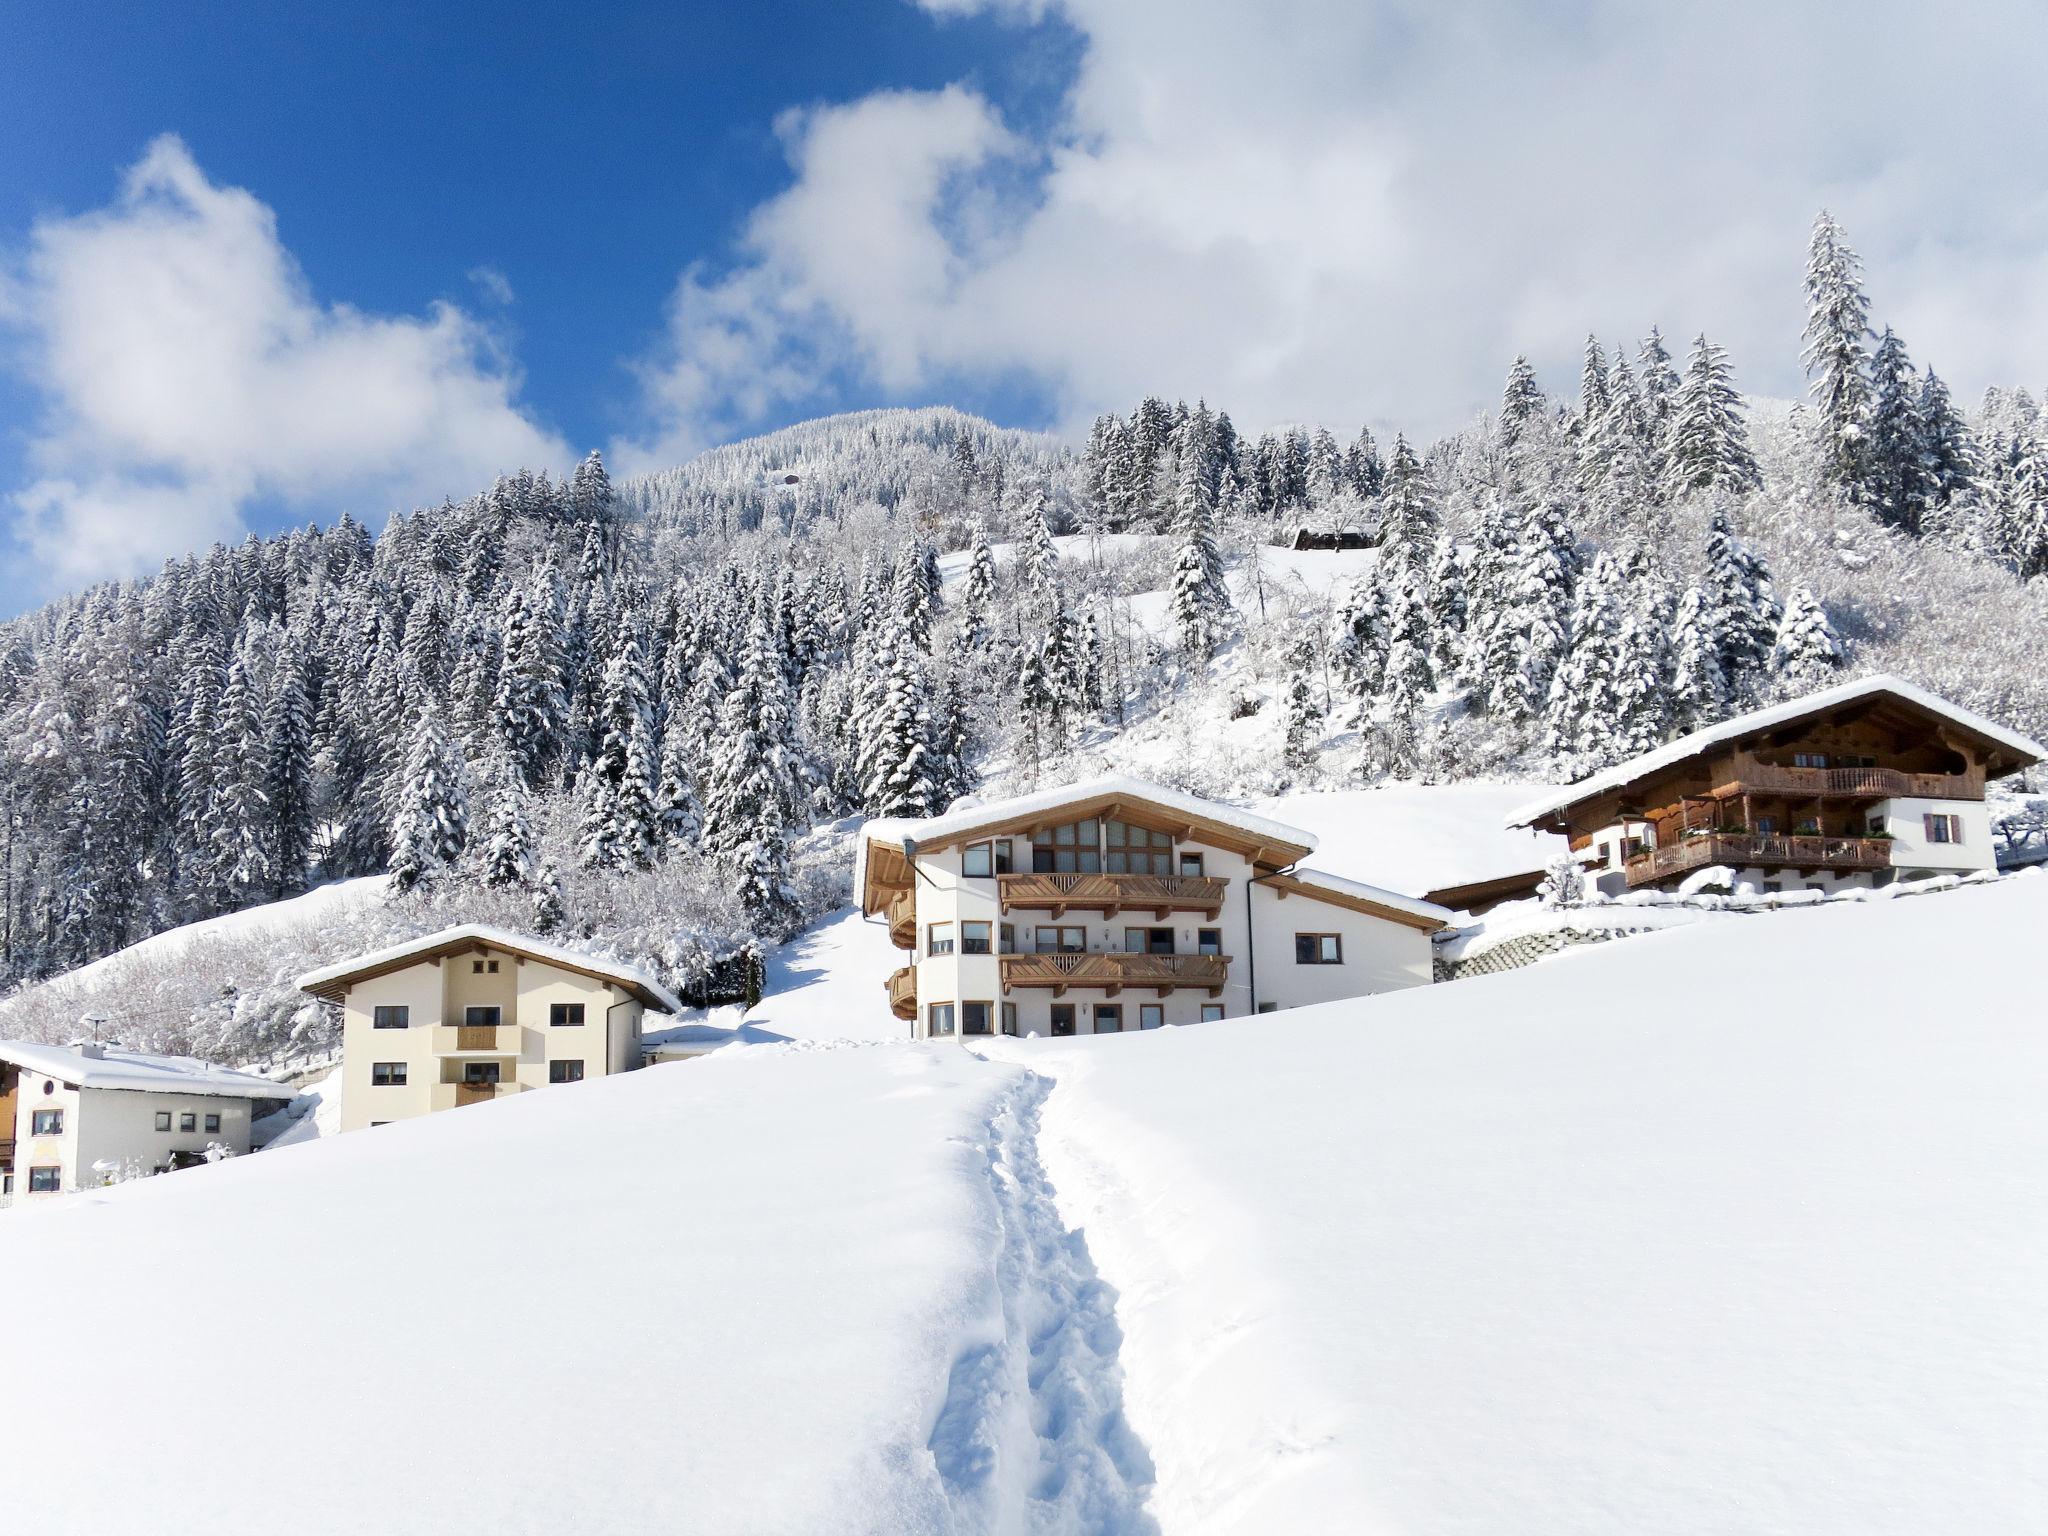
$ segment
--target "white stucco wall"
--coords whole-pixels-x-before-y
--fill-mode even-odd
[[[95,1162],[136,1163],[154,1171],[168,1168],[173,1153],[202,1153],[213,1143],[227,1144],[237,1155],[248,1153],[253,1102],[248,1099],[199,1093],[161,1093],[75,1087],[26,1069],[20,1076],[15,1132],[15,1197],[28,1198],[31,1167],[58,1166],[62,1192],[99,1186],[103,1178],[93,1170]],[[39,1137],[30,1134],[36,1110],[61,1110],[64,1125],[60,1135]],[[220,1116],[220,1130],[210,1133],[204,1128],[208,1114]],[[170,1131],[156,1130],[157,1114],[171,1114]],[[193,1115],[193,1131],[180,1129],[185,1114]]]
[[[1940,873],[1994,869],[1995,853],[1987,806],[1979,801],[1900,799],[1879,803],[1872,815],[1881,816],[1892,839],[1892,864],[1897,869],[1922,869]],[[1924,818],[1930,814],[1954,815],[1962,821],[1963,835],[1961,843],[1935,844],[1928,842]]]

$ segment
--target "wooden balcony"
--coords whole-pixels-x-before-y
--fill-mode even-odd
[[[429,1107],[433,1112],[466,1106],[512,1095],[523,1091],[524,1085],[516,1081],[507,1080],[494,1083],[457,1081],[430,1084]]]
[[[14,1158],[15,1148],[15,1141],[10,1138],[0,1140],[0,1165],[11,1166]]]
[[[914,1021],[917,1011],[916,973],[914,965],[897,969],[888,979],[887,986],[891,1010],[897,1018]]]
[[[1002,910],[1024,909],[1049,911],[1055,920],[1074,908],[1098,911],[1105,918],[1124,911],[1145,911],[1162,920],[1173,911],[1200,911],[1213,920],[1222,909],[1229,882],[1219,877],[1085,873],[1078,874],[1029,873],[1000,876],[999,899]]]
[[[501,1023],[496,1025],[446,1024],[435,1026],[432,1047],[437,1056],[473,1056],[516,1057],[521,1053],[520,1026],[515,1023]]]
[[[1625,866],[1629,886],[1652,883],[1696,868],[1716,865],[1852,872],[1890,868],[1892,843],[1887,839],[1806,835],[1764,835],[1716,832],[1685,837],[1674,844],[1636,853]]]
[[[1002,956],[1000,960],[1002,985],[1006,992],[1016,987],[1048,987],[1056,997],[1070,988],[1099,988],[1113,998],[1126,987],[1155,989],[1161,997],[1179,988],[1198,988],[1218,997],[1227,979],[1229,957],[1217,955],[1168,955],[1106,952],[1100,953],[1054,952]]]
[[[1722,766],[1713,793],[1718,797],[1746,793],[1807,799],[1849,798],[1856,799],[1926,798],[1936,799],[1982,800],[1983,780],[1975,775],[1926,774],[1879,767],[1807,768],[1779,766],[1738,758],[1733,764]]]
[[[914,950],[917,946],[917,921],[914,889],[904,889],[891,898],[887,906],[887,922],[892,943],[898,948]]]

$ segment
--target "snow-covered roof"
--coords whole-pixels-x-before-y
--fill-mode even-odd
[[[2048,747],[1891,674],[1876,674],[1741,715],[1702,729],[1573,784],[1558,793],[1512,811],[1505,820],[1509,827],[1527,826],[1551,814],[1669,768],[1734,739],[1795,722],[1869,697],[1887,695],[1905,701],[1991,742],[2022,761],[2015,767],[2048,758]]]
[[[1118,800],[1144,804],[1238,831],[1251,840],[1312,852],[1318,841],[1313,833],[1230,806],[1125,775],[1108,775],[992,802],[972,804],[929,818],[878,818],[863,824],[857,841],[855,890],[865,887],[867,849],[874,843],[898,846],[907,839],[920,843],[948,840],[985,826],[1010,822],[1089,801]]]
[[[172,1093],[194,1096],[285,1099],[295,1096],[293,1090],[283,1084],[192,1058],[147,1054],[109,1045],[97,1048],[99,1054],[86,1054],[88,1048],[0,1040],[0,1057],[18,1066],[83,1088]]]
[[[1382,907],[1426,921],[1449,927],[1456,915],[1444,906],[1314,869],[1297,867],[1288,872],[1288,879],[1307,888],[1310,895],[1320,892]]]
[[[393,969],[406,962],[477,946],[502,950],[616,983],[636,992],[642,1002],[671,1013],[682,1012],[682,1004],[667,988],[640,969],[559,946],[533,936],[484,924],[461,924],[303,974],[296,981],[301,989],[325,995],[345,983],[372,973]]]

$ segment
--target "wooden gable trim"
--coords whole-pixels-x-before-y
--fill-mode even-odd
[[[1372,916],[1423,932],[1432,933],[1448,926],[1443,920],[1410,912],[1363,897],[1310,884],[1288,874],[1276,873],[1257,877],[1257,882],[1273,890],[1277,900],[1284,900],[1289,894],[1297,894],[1321,903]]]
[[[995,814],[990,820],[942,837],[917,840],[919,854],[933,853],[998,836],[1034,835],[1038,830],[1068,822],[1113,819],[1171,834],[1179,841],[1193,841],[1239,854],[1253,862],[1264,860],[1295,861],[1311,854],[1311,847],[1276,842],[1214,820],[1129,797],[1105,795],[1011,817]],[[870,867],[872,880],[873,849],[883,845],[870,843]]]
[[[549,955],[532,955],[502,943],[495,945],[472,936],[372,966],[367,966],[330,979],[303,990],[329,1001],[342,1002],[354,985],[423,965],[440,968],[444,959],[497,949],[524,964],[527,959],[599,982],[609,988],[620,987],[647,1006],[662,1010],[666,1008],[659,999],[636,985],[596,969]]]

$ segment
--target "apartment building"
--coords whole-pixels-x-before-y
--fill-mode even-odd
[[[193,1059],[134,1052],[116,1046],[82,1043],[66,1046],[0,1041],[0,1195],[21,1199],[97,1187],[128,1171],[163,1172],[204,1161],[213,1146],[237,1155],[249,1152],[251,1121],[290,1100],[293,1092],[281,1084]]]
[[[505,930],[470,923],[301,975],[298,986],[343,1008],[342,1130],[346,1131],[632,1069],[642,1065],[642,1024],[647,1010],[669,1015],[680,1011],[679,1001],[648,974]]]
[[[1312,833],[1120,775],[919,819],[868,822],[858,839],[856,885],[865,914],[884,920],[908,959],[886,982],[891,1007],[918,1039],[1110,1033],[1246,1015],[1429,983],[1433,936],[1451,915],[1432,904],[1300,865],[1316,846]]]
[[[1996,861],[1985,797],[1986,782],[2040,762],[2048,748],[1897,677],[1877,674],[1722,722],[1617,765],[1511,814],[1509,824],[1565,834],[1602,893],[1716,882],[1766,892],[1834,889],[1993,869]]]

